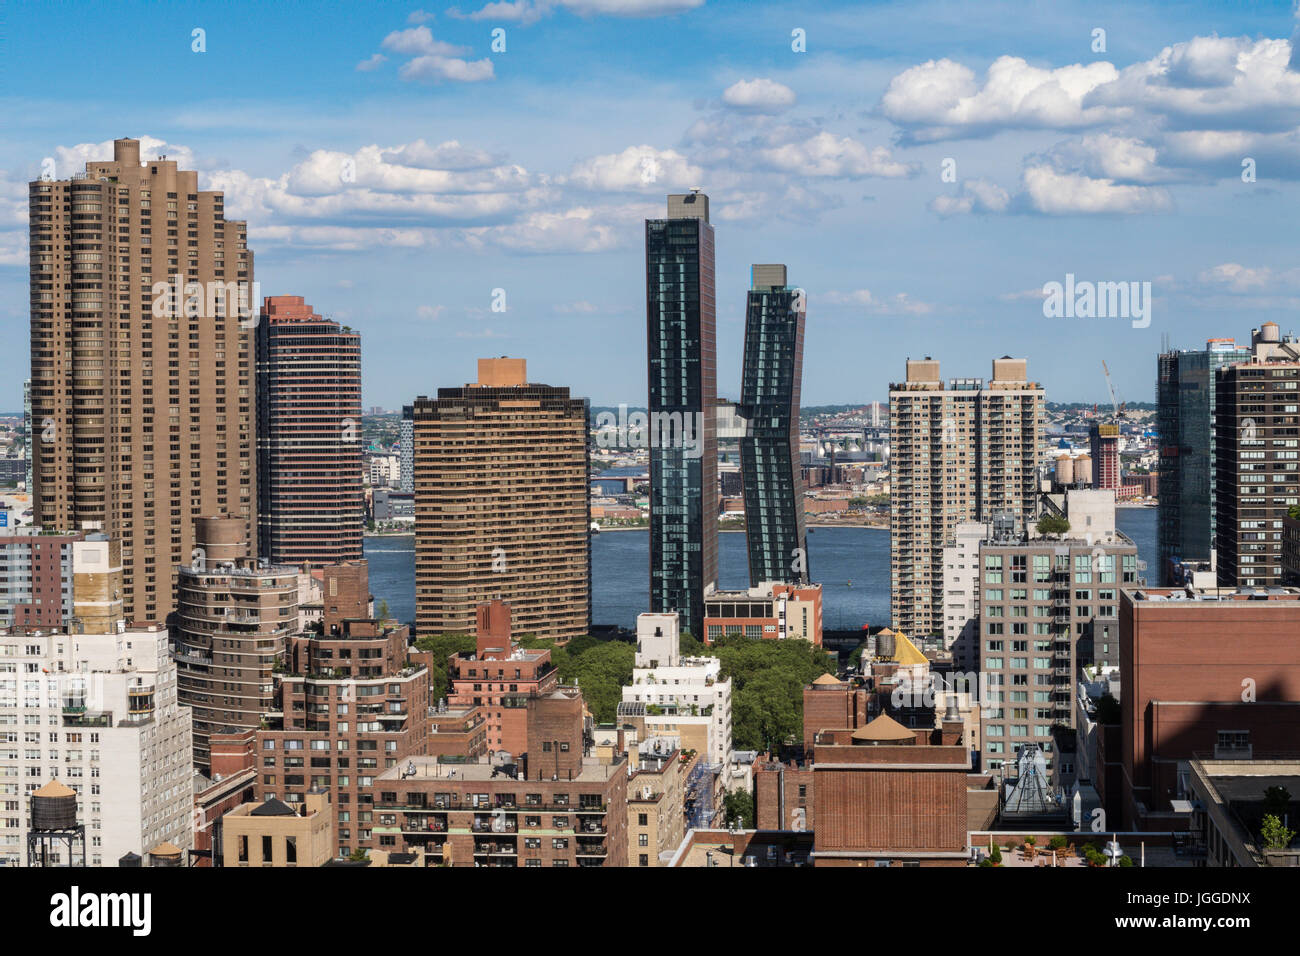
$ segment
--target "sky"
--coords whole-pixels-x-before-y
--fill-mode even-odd
[[[245,219],[262,295],[296,295],[363,334],[363,405],[392,408],[474,379],[478,356],[524,356],[532,381],[565,386],[601,405],[646,402],[643,220],[664,215],[666,194],[701,186],[710,196],[716,236],[719,395],[737,398],[750,263],[784,262],[807,302],[803,405],[883,401],[908,357],[934,356],[945,377],[989,377],[994,356],[1024,356],[1050,401],[1106,402],[1105,360],[1121,401],[1154,401],[1156,355],[1165,344],[1189,349],[1272,320],[1292,331],[1300,302],[1296,212],[1300,189],[1300,17],[1288,2],[763,2],[759,0],[468,0],[460,6],[377,3],[42,3],[9,0],[0,51],[0,330],[0,409],[18,409],[28,368],[27,184],[50,158],[60,179],[111,155],[114,137],[142,138],[146,159],[162,153],[199,172],[201,188],[225,191],[227,218]],[[1044,286],[1074,283],[1132,283],[1152,296],[1146,316],[1045,314]]]

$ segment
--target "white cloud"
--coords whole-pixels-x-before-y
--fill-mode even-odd
[[[620,153],[599,155],[577,162],[568,173],[567,181],[589,189],[607,191],[618,191],[648,189],[658,192],[666,188],[687,188],[702,181],[703,173],[700,167],[691,165],[684,156],[673,150],[660,150],[648,145],[629,147]]]
[[[1001,56],[989,66],[981,85],[971,69],[947,58],[912,67],[892,78],[880,104],[880,112],[905,130],[904,141],[927,142],[953,138],[985,135],[1004,128],[1075,128],[1091,126],[1126,115],[1122,109],[1084,105],[1088,94],[1119,75],[1113,64],[1102,62],[1049,69],[1035,68],[1019,57]]]
[[[1123,214],[1165,212],[1172,208],[1172,200],[1165,189],[1154,187],[1116,184],[1113,180],[1059,171],[1047,165],[1026,167],[1021,178],[1024,194],[1032,210],[1051,215],[1077,214]]]
[[[375,53],[366,60],[361,61],[355,66],[357,71],[367,72],[372,71],[378,68],[387,61],[387,57],[380,53]]]
[[[384,49],[397,53],[413,56],[435,55],[440,56],[454,56],[468,52],[468,48],[435,40],[428,26],[420,26],[408,29],[392,32],[386,36],[381,45]]]
[[[417,314],[420,318],[432,321],[436,321],[444,312],[446,308],[444,305],[419,305],[416,310]]]
[[[1300,287],[1300,268],[1278,271],[1266,266],[1256,267],[1249,267],[1236,263],[1224,263],[1200,272],[1197,277],[1202,284],[1224,288],[1231,292],[1248,293],[1263,291],[1280,291]]]
[[[398,73],[402,79],[409,81],[415,80],[437,82],[444,80],[459,82],[476,82],[494,78],[493,62],[487,58],[475,61],[468,61],[463,59],[438,55],[430,55],[415,58],[403,65]]]
[[[847,305],[860,308],[871,314],[888,315],[923,315],[932,313],[935,307],[931,304],[914,300],[906,293],[899,293],[883,298],[877,296],[867,289],[858,289],[847,292],[831,291],[816,297],[810,296],[810,307],[817,298],[833,305]]]
[[[1158,149],[1138,139],[1101,133],[1066,142],[1053,149],[1049,155],[1053,166],[1078,171],[1093,177],[1140,184],[1149,184],[1168,180],[1171,176],[1158,166]]]
[[[418,9],[408,15],[407,22],[411,24],[417,24],[426,23],[436,19],[436,15],[422,9]]]
[[[897,178],[915,175],[920,169],[919,164],[897,161],[888,147],[880,146],[870,148],[848,137],[840,137],[824,131],[809,138],[787,143],[780,146],[759,150],[759,156],[768,167],[805,176],[858,178],[869,176]]]
[[[1004,213],[1009,207],[1011,198],[1008,192],[993,182],[982,179],[963,180],[958,194],[935,197],[930,204],[930,209],[943,217],[975,212],[988,213]]]
[[[1114,80],[1096,89],[1090,100],[1103,106],[1138,107],[1168,119],[1177,128],[1201,128],[1277,130],[1295,126],[1300,120],[1300,72],[1290,69],[1291,43],[1284,39],[1219,38],[1199,37],[1165,48],[1154,58],[1125,68]]]
[[[722,99],[725,104],[734,108],[750,110],[757,112],[777,112],[794,105],[796,98],[794,91],[781,83],[765,78],[756,78],[751,80],[742,80],[733,84],[724,91]]]

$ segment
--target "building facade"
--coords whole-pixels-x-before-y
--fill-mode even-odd
[[[286,672],[278,689],[278,704],[257,733],[258,778],[256,791],[260,801],[273,797],[293,808],[307,806],[313,792],[329,791],[336,819],[333,831],[337,841],[337,855],[343,859],[356,849],[374,849],[373,784],[383,772],[412,757],[426,755],[430,730],[430,675],[427,666],[408,657],[408,627],[369,618],[366,609],[369,601],[368,566],[362,561],[324,568],[324,615],[320,629],[292,636],[286,656]]]
[[[798,585],[767,581],[745,591],[721,591],[711,588],[705,593],[705,617],[702,637],[706,644],[724,637],[737,634],[754,639],[801,639],[818,646],[822,646],[822,590],[819,584]]]
[[[1025,359],[994,359],[992,380],[955,379],[943,384],[937,360],[908,360],[906,379],[890,389],[890,498],[892,626],[915,636],[944,634],[944,549],[952,544],[958,523],[975,521],[988,522],[1003,514],[1022,524],[1036,516],[1044,395],[1042,388],[1028,380]]]
[[[1150,588],[1122,590],[1120,607],[1122,803],[1106,809],[1125,829],[1180,830],[1188,828],[1187,814],[1179,814],[1172,801],[1190,799],[1189,761],[1199,758],[1248,761],[1295,755],[1300,734],[1300,659],[1296,654],[1296,638],[1300,631],[1300,590],[1281,588],[1269,592]]]
[[[263,565],[248,556],[244,522],[236,518],[213,517],[196,520],[198,546],[194,563],[178,568],[178,607],[173,628],[173,644],[179,679],[180,700],[193,710],[194,764],[206,773],[210,768],[209,740],[212,734],[234,729],[256,728],[274,708],[274,674],[283,661],[289,636],[298,629],[298,576],[294,568]]]
[[[695,193],[668,196],[667,219],[646,220],[647,375],[650,434],[650,608],[655,613],[677,612],[688,632],[698,635],[703,627],[703,598],[706,587],[717,582],[717,538],[718,494],[716,428],[716,303],[714,241],[707,194]]]
[[[502,764],[485,758],[472,762],[444,763],[433,757],[416,757],[382,774],[375,783],[376,840],[381,852],[423,852],[426,865],[524,867],[626,866],[628,856],[628,766],[626,756],[604,761],[590,754],[590,742],[584,724],[582,699],[576,688],[566,688],[526,702],[527,745],[517,761]]]
[[[263,301],[257,332],[256,375],[257,397],[258,553],[275,564],[300,566],[305,563],[328,564],[361,559],[364,510],[362,476],[360,335],[318,315],[300,296],[270,296]]]
[[[25,865],[30,795],[46,781],[57,779],[78,793],[78,820],[86,826],[87,866],[112,866],[127,853],[142,855],[166,842],[184,851],[191,847],[192,783],[190,710],[178,703],[176,669],[169,655],[167,629],[154,625],[128,630],[123,623],[108,633],[80,635],[19,628],[0,630],[0,800],[6,812],[0,819],[0,861],[9,866]]]
[[[1215,553],[1218,582],[1225,587],[1274,587],[1284,583],[1283,545],[1284,523],[1290,508],[1300,505],[1300,381],[1300,361],[1274,361],[1239,363],[1218,373],[1215,419]]]
[[[766,581],[808,583],[809,577],[799,439],[799,415],[806,299],[802,290],[788,287],[785,265],[752,265],[751,289],[748,293],[740,408],[747,429],[740,442],[750,584],[755,587]]]
[[[721,661],[715,657],[685,657],[681,656],[678,617],[673,614],[644,613],[637,618],[637,649],[631,686],[623,687],[620,713],[630,708],[643,716],[647,735],[677,739],[681,750],[694,750],[703,754],[711,773],[720,774],[730,764],[732,748],[731,680],[721,678]]]
[[[440,388],[437,399],[418,398],[414,407],[415,462],[416,632],[422,636],[473,632],[478,604],[497,599],[510,603],[515,633],[565,640],[587,634],[591,624],[588,406],[585,399],[571,397],[567,388],[528,383],[524,359],[480,359],[478,381],[461,388]]]
[[[399,491],[410,496],[414,491],[414,406],[404,404],[399,425],[400,470]]]
[[[1158,357],[1157,398],[1157,428],[1161,441],[1158,487],[1158,530],[1159,580],[1169,584],[1171,563],[1185,561],[1208,561],[1213,548],[1215,515],[1215,480],[1214,415],[1217,396],[1216,383],[1218,369],[1250,358],[1250,349],[1237,346],[1232,338],[1209,339],[1203,350],[1166,351]]]
[[[255,533],[256,485],[254,434],[256,424],[251,326],[256,317],[252,254],[247,248],[245,223],[225,220],[223,193],[198,190],[198,172],[178,169],[174,159],[141,160],[139,140],[119,139],[112,160],[87,162],[84,176],[30,183],[32,473],[34,523],[54,531],[80,531],[89,522],[122,543],[125,617],[134,622],[163,622],[174,607],[173,568],[189,561],[194,544],[193,518],[227,512],[244,522],[246,533]]]

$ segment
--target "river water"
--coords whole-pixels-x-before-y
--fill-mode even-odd
[[[828,629],[857,629],[866,623],[875,626],[889,623],[889,537],[887,529],[817,527],[809,537],[809,568],[812,579],[823,584],[824,626]],[[634,628],[636,615],[648,609],[648,532],[643,529],[602,533],[592,537],[593,613],[594,623]],[[412,536],[366,537],[365,554],[369,561],[370,587],[376,601],[387,600],[391,615],[402,621],[414,621],[414,540]],[[1117,513],[1118,527],[1138,544],[1139,558],[1148,564],[1147,577],[1154,581],[1156,569],[1156,508],[1120,508]],[[744,533],[726,532],[719,534],[720,587],[743,588],[748,586]]]

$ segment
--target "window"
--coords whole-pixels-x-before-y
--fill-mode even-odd
[[[262,836],[262,845],[261,849],[262,855],[262,861],[265,865],[271,863],[273,859],[273,839],[269,834]]]

